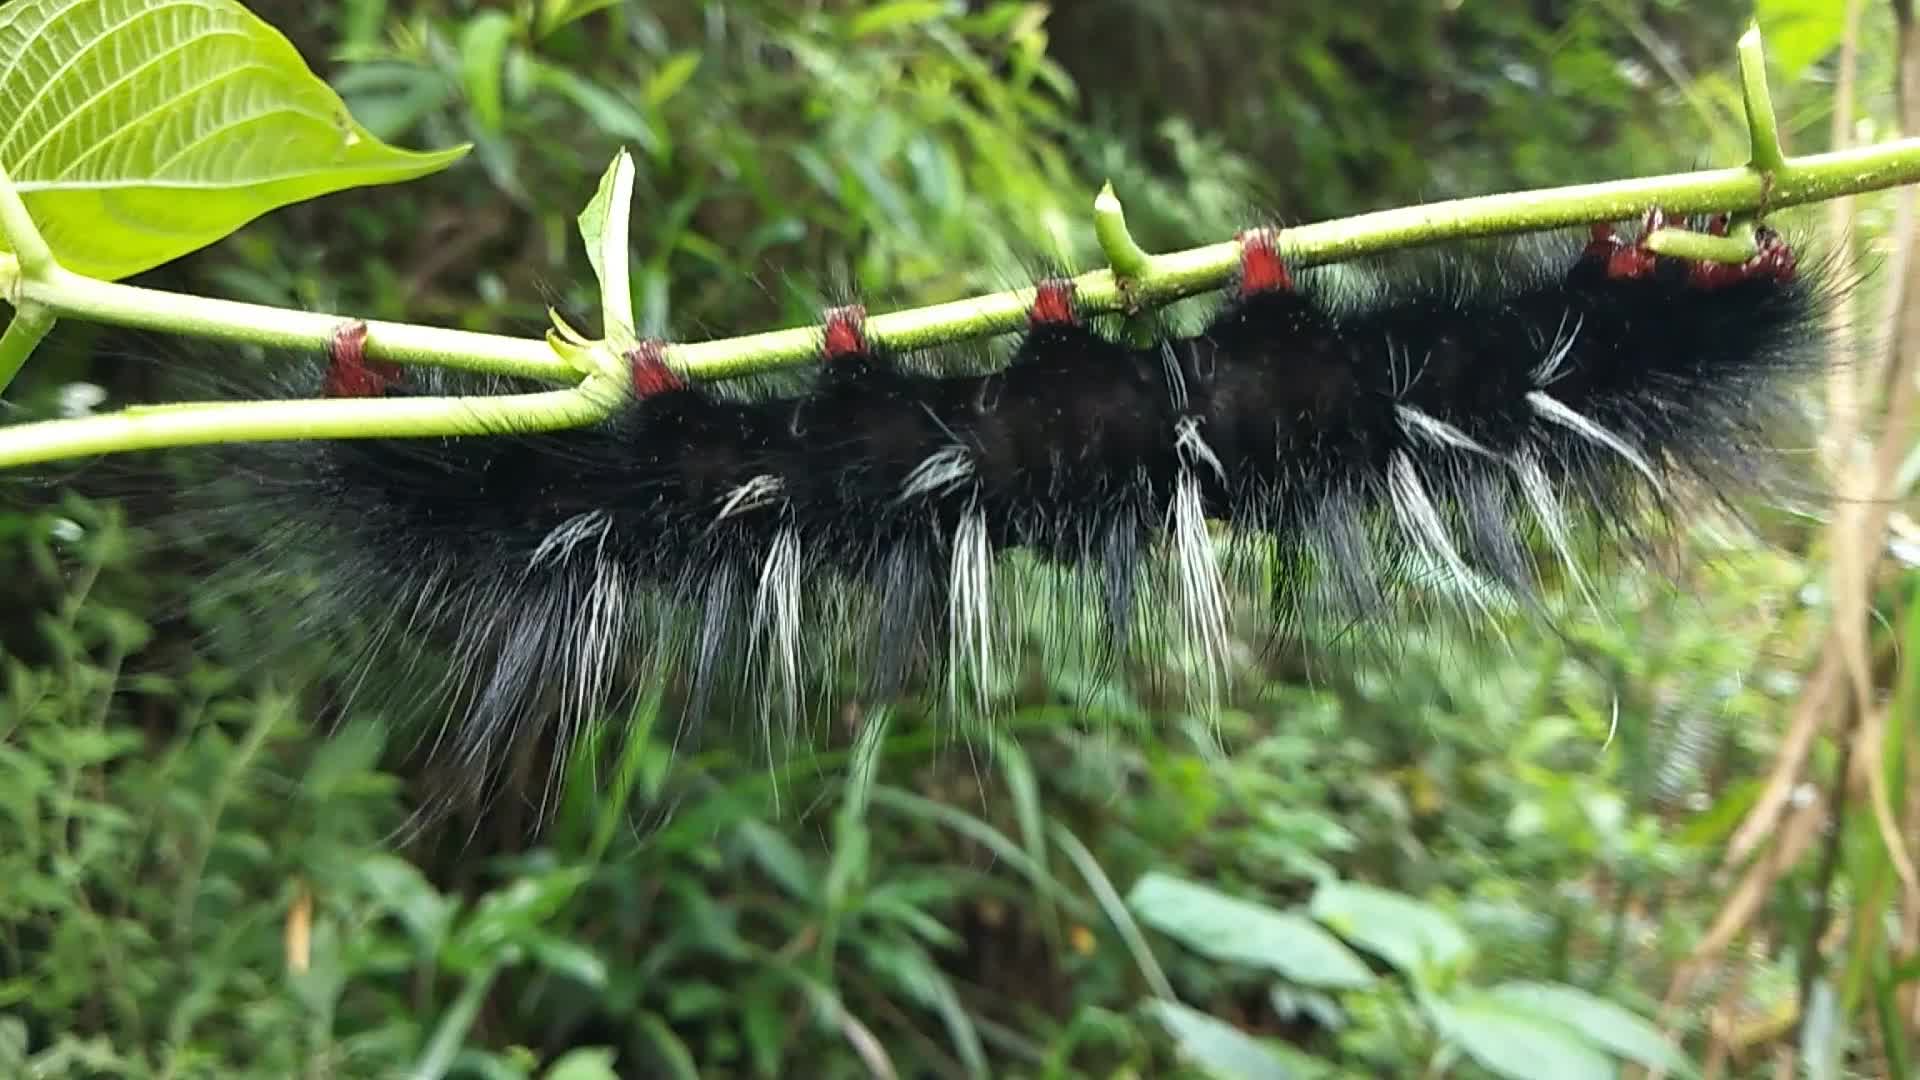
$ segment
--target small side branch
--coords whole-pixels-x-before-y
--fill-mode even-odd
[[[1152,274],[1152,257],[1134,240],[1127,225],[1123,208],[1110,182],[1104,185],[1094,204],[1094,226],[1097,239],[1112,271],[1123,284]]]
[[[1156,321],[1143,313],[1135,292],[1136,283],[1153,272],[1152,258],[1134,239],[1127,225],[1123,206],[1108,181],[1094,201],[1094,230],[1123,301],[1123,309],[1128,316],[1123,334],[1135,346],[1144,347],[1153,343]]]
[[[1758,251],[1755,224],[1749,219],[1734,224],[1727,235],[1718,235],[1685,229],[1667,228],[1658,229],[1644,238],[1644,246],[1658,254],[1696,261],[1707,261],[1737,265],[1753,257]]]
[[[1764,175],[1776,174],[1784,170],[1788,164],[1781,145],[1777,122],[1766,77],[1764,53],[1760,31],[1756,23],[1742,35],[1737,45],[1744,106],[1750,135],[1750,168]]]

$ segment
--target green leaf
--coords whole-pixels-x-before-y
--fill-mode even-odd
[[[1653,1069],[1682,1076],[1697,1075],[1697,1070],[1678,1049],[1662,1036],[1658,1028],[1649,1021],[1608,1000],[1564,984],[1515,981],[1493,988],[1490,996],[1518,1010],[1553,1020],[1577,1030],[1582,1037],[1618,1056]]]
[[[453,903],[439,894],[415,866],[399,857],[383,854],[369,854],[355,867],[357,879],[378,905],[394,913],[408,928],[416,943],[424,950],[438,950],[453,912]]]
[[[604,89],[590,80],[564,67],[529,61],[528,68],[537,84],[551,89],[565,97],[586,114],[595,127],[606,134],[635,144],[650,155],[657,155],[661,148],[661,136],[656,133],[646,117],[623,96]]]
[[[1755,6],[1755,18],[1764,31],[1767,58],[1777,77],[1788,83],[1797,81],[1808,66],[1818,61],[1839,44],[1844,33],[1845,3],[1834,0],[1758,0]]]
[[[989,1073],[985,1049],[976,1026],[951,982],[924,951],[918,947],[871,941],[864,945],[865,960],[908,996],[940,1016],[947,1029],[952,1046],[970,1077],[986,1077]]]
[[[863,37],[898,27],[908,26],[941,18],[952,12],[954,6],[946,0],[895,0],[862,12],[850,21],[849,28],[850,37]]]
[[[596,11],[613,6],[619,0],[544,0],[539,11],[537,35],[543,37],[568,24]]]
[[[1831,984],[1825,980],[1818,980],[1814,983],[1809,1006],[1801,1028],[1801,1043],[1802,1075],[1809,1080],[1837,1080],[1844,1075],[1841,1063],[1848,1041],[1845,1018]]]
[[[1044,815],[1038,783],[1030,760],[1018,741],[998,732],[992,738],[994,759],[1005,779],[1023,847],[1035,867],[1043,874],[1048,874]],[[1058,941],[1058,918],[1053,904],[1045,903],[1039,917],[1053,941]],[[1036,879],[1032,884],[1044,894],[1045,884]]]
[[[589,987],[600,988],[605,986],[608,976],[607,966],[597,953],[583,945],[548,935],[535,934],[530,943],[530,951],[534,960],[546,969],[569,977]]]
[[[753,1061],[756,1075],[776,1077],[779,1073],[791,1026],[784,1013],[782,999],[775,984],[764,978],[747,985],[739,1000],[741,1032]]]
[[[1481,1066],[1503,1077],[1522,1080],[1552,1077],[1556,1080],[1615,1080],[1617,1070],[1613,1061],[1570,1028],[1527,1011],[1518,1010],[1491,995],[1475,993],[1449,1001],[1426,998],[1423,1003],[1442,1035],[1458,1045]]]
[[[1055,822],[1052,827],[1054,842],[1074,864],[1093,893],[1100,907],[1123,940],[1150,989],[1163,1000],[1175,1000],[1175,994],[1171,984],[1140,927],[1098,860],[1079,838],[1063,824]]]
[[[844,791],[833,821],[832,849],[820,891],[826,937],[838,932],[839,922],[855,896],[866,884],[870,869],[871,835],[867,818],[887,730],[891,727],[891,711],[883,706],[868,713],[855,742]]]
[[[505,113],[503,87],[506,56],[513,34],[513,20],[504,11],[483,11],[467,22],[460,35],[460,52],[462,76],[471,109],[477,122],[488,131],[497,132],[502,128]]]
[[[12,1016],[0,1016],[0,1065],[16,1067],[21,1075],[25,1074],[30,1035],[24,1019]]]
[[[1907,1027],[1900,1011],[1903,1003],[1897,994],[1898,981],[1891,977],[1884,954],[1875,962],[1872,989],[1874,1014],[1883,1033],[1906,1031]],[[1882,1044],[1886,1050],[1888,1076],[1894,1080],[1908,1080],[1915,1075],[1912,1060],[1915,1047],[1907,1046],[1908,1040],[1883,1038]],[[1914,966],[1914,962],[1909,960],[1909,966]]]
[[[893,885],[882,885],[871,890],[865,895],[861,914],[876,924],[889,923],[901,926],[922,941],[941,949],[964,950],[966,946],[965,940]]]
[[[634,324],[628,262],[628,230],[634,178],[634,165],[630,154],[623,147],[604,173],[594,196],[579,215],[578,222],[593,270],[600,284],[605,332],[607,339],[625,346],[634,340]]]
[[[1403,973],[1423,979],[1428,975],[1450,969],[1467,958],[1472,946],[1465,934],[1448,916],[1431,906],[1406,895],[1368,885],[1328,880],[1319,886],[1310,905],[1313,917],[1348,941],[1387,960]]]
[[[14,0],[0,8],[0,117],[6,118],[0,156],[56,257],[71,271],[109,279],[136,273],[212,243],[268,210],[337,190],[410,179],[443,169],[466,153],[466,147],[419,154],[383,144],[355,120],[335,92],[311,72],[285,37],[232,0]]]
[[[501,957],[505,953],[551,941],[543,934],[544,924],[565,906],[590,874],[586,869],[569,867],[530,877],[522,877],[483,896],[448,945],[444,962],[454,969],[472,969]]]
[[[670,99],[687,83],[701,63],[701,56],[698,52],[685,51],[672,55],[646,83],[642,96],[648,104],[657,107]]]
[[[601,1046],[571,1050],[553,1064],[543,1075],[542,1080],[617,1080],[619,1074],[613,1069],[617,1054],[612,1050]]]
[[[1159,1000],[1149,1003],[1148,1008],[1172,1035],[1183,1057],[1209,1075],[1227,1080],[1286,1080],[1291,1074],[1282,1059],[1266,1046],[1227,1023],[1176,1001]]]
[[[786,835],[757,820],[748,820],[739,825],[739,837],[749,856],[793,899],[808,903],[815,899],[813,874],[807,860]]]
[[[990,823],[947,804],[897,788],[875,786],[870,794],[873,803],[885,809],[944,826],[989,850],[997,858],[1026,877],[1036,888],[1077,913],[1085,911],[1085,907],[1061,887],[1057,880],[1018,844]]]
[[[345,9],[339,17],[342,45],[349,48],[365,48],[375,45],[384,27],[387,14],[387,0],[348,0],[339,6]]]
[[[1333,936],[1307,918],[1228,896],[1205,886],[1157,873],[1149,873],[1140,879],[1128,895],[1128,906],[1144,921],[1212,959],[1267,968],[1303,985],[1340,989],[1360,988],[1373,983],[1373,976],[1363,961]]]
[[[332,79],[332,84],[359,121],[379,138],[390,138],[404,133],[447,104],[460,89],[437,70],[389,62],[364,64],[346,69]]]
[[[700,1072],[690,1048],[674,1032],[669,1024],[656,1013],[642,1012],[635,1018],[640,1032],[651,1044],[657,1056],[657,1071],[650,1074],[671,1080],[700,1080]]]

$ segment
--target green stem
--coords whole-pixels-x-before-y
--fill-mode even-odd
[[[54,313],[44,305],[28,302],[18,307],[13,318],[0,335],[0,390],[4,390],[22,367],[35,348],[57,322]]]
[[[20,284],[21,299],[41,303],[62,315],[105,323],[203,338],[244,341],[275,348],[324,350],[349,317],[165,292],[85,277],[56,266],[44,280],[24,279]],[[558,382],[574,382],[579,374],[541,338],[526,339],[393,322],[369,321],[365,353],[371,358],[395,362],[459,367],[481,372],[542,378]]]
[[[0,166],[0,237],[14,254],[21,278],[30,280],[43,277],[57,268],[52,252],[35,224],[4,166]]]
[[[1285,229],[1280,235],[1281,252],[1295,267],[1334,262],[1415,245],[1629,219],[1657,204],[1676,215],[1789,206],[1920,182],[1920,139],[1908,139],[1791,160],[1775,173],[1770,194],[1763,177],[1745,166],[1470,198],[1383,211]],[[272,346],[323,349],[344,318],[139,289],[58,271],[48,282],[23,281],[21,293],[63,315],[194,336],[246,340]],[[398,362],[427,363],[570,381],[577,373],[544,342],[385,322],[369,323],[368,356]],[[1035,291],[1025,288],[870,317],[865,328],[870,340],[890,348],[908,351],[1016,330],[1024,325]],[[676,370],[702,381],[739,377],[817,360],[819,328],[809,326],[668,347],[666,359]],[[1218,288],[1238,269],[1239,244],[1230,241],[1152,257],[1149,270],[1136,279],[1133,292],[1142,304],[1156,305]],[[1077,304],[1088,313],[1122,311],[1126,302],[1111,270],[1100,269],[1075,279]]]
[[[288,718],[292,708],[285,699],[273,698],[257,702],[254,721],[242,743],[227,759],[192,831],[185,869],[178,880],[173,918],[172,939],[176,946],[190,947],[201,886],[223,815],[275,728]]]
[[[500,966],[495,961],[469,974],[460,992],[437,1027],[431,1040],[411,1074],[411,1080],[439,1080],[451,1067],[476,1019]]]
[[[1762,174],[1777,174],[1789,166],[1781,145],[1776,118],[1766,77],[1764,53],[1760,31],[1756,22],[1738,40],[1738,54],[1744,104],[1750,135],[1750,168]]]
[[[1755,238],[1750,228],[1742,235],[1718,236],[1684,229],[1662,228],[1648,235],[1644,241],[1647,248],[1659,254],[1691,260],[1738,264],[1752,257],[1757,249]]]
[[[91,417],[0,427],[0,468],[94,454],[213,443],[236,443],[284,440],[475,435],[539,431],[581,426],[605,417],[624,399],[622,389],[597,376],[576,389],[499,396],[300,400],[271,402],[216,402],[138,407]]]
[[[1920,138],[1788,160],[1769,176],[1746,166],[1439,202],[1289,228],[1279,234],[1280,253],[1297,268],[1419,245],[1633,218],[1657,205],[1675,216],[1783,207],[1920,182]],[[238,440],[462,434],[501,430],[545,430],[589,423],[606,415],[618,400],[561,391],[496,397],[228,403],[169,407],[0,428],[0,468],[86,454]],[[325,348],[342,318],[172,294],[87,279],[56,267],[44,279],[24,275],[20,295],[57,313],[110,323],[288,347]],[[394,323],[372,323],[367,353],[379,359],[447,365],[572,381],[579,372],[543,340],[522,340]],[[1075,278],[1077,306],[1089,314],[1162,304],[1223,286],[1238,268],[1239,243],[1232,241],[1151,257],[1147,270],[1123,289],[1110,268]],[[1015,330],[1025,325],[1035,291],[1027,288],[871,317],[864,326],[870,342],[906,352]],[[668,347],[665,360],[678,372],[702,381],[737,377],[817,361],[820,330],[811,326]]]
[[[1104,185],[1094,204],[1094,226],[1096,237],[1108,261],[1109,267],[1123,283],[1150,275],[1152,271],[1152,258],[1132,237],[1125,220],[1124,210],[1110,182]]]
[[[1050,830],[1054,841],[1074,864],[1127,947],[1154,996],[1164,1001],[1178,1002],[1178,997],[1144,934],[1099,861],[1078,837],[1062,823],[1054,822]]]
[[[1631,219],[1657,204],[1674,216],[1783,207],[1920,182],[1920,138],[1793,159],[1773,175],[1770,191],[1763,175],[1745,166],[1470,198],[1389,210],[1285,229],[1278,235],[1282,255],[1295,267],[1340,261],[1417,245]],[[869,317],[865,328],[871,341],[905,352],[1019,329],[1025,323],[1035,290],[1024,288],[927,307]],[[700,380],[734,378],[817,359],[819,329],[802,327],[722,340],[672,345],[666,355],[675,369]],[[1152,257],[1150,271],[1136,279],[1130,294],[1145,306],[1162,304],[1220,287],[1238,269],[1239,243],[1230,241]],[[1087,313],[1123,311],[1128,301],[1109,269],[1076,277],[1076,304]]]
[[[1137,349],[1152,346],[1159,328],[1158,320],[1141,310],[1132,290],[1139,279],[1152,273],[1152,258],[1133,238],[1126,223],[1124,209],[1109,181],[1102,188],[1094,203],[1094,228],[1097,240],[1115,277],[1117,286],[1126,299],[1125,308],[1127,315],[1122,333],[1126,342]]]

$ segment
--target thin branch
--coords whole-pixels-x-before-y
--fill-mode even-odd
[[[1389,210],[1286,229],[1279,234],[1280,253],[1296,267],[1335,262],[1406,247],[1634,218],[1657,204],[1675,215],[1785,207],[1920,182],[1920,139],[1911,139],[1789,160],[1774,176],[1770,191],[1761,175],[1744,166],[1478,197]],[[276,347],[322,349],[347,316],[290,310],[147,290],[58,271],[44,281],[23,280],[20,293],[64,316],[199,337],[249,341]],[[442,365],[568,381],[578,374],[544,342],[394,323],[369,322],[367,356],[381,360]],[[1024,325],[1035,291],[1025,288],[871,317],[865,327],[870,341],[893,350],[914,350],[1012,331]],[[698,380],[727,379],[812,362],[820,355],[819,329],[810,326],[667,347],[665,360],[673,369]],[[1229,241],[1154,257],[1130,292],[1142,305],[1158,305],[1221,287],[1238,267],[1239,243]],[[1125,310],[1128,300],[1109,269],[1076,278],[1076,304],[1089,314]]]
[[[207,339],[248,342],[272,348],[323,350],[343,324],[356,321],[348,316],[186,295],[97,280],[56,267],[44,282],[21,281],[21,299],[40,303],[61,315],[109,324]],[[366,354],[370,358],[399,363],[456,367],[487,373],[538,378],[559,383],[577,381],[581,374],[538,338],[519,338],[403,323],[367,320]]]
[[[102,453],[216,443],[530,432],[581,426],[604,418],[625,399],[624,388],[596,376],[574,389],[497,396],[356,398],[262,402],[246,401],[140,406],[102,415],[0,428],[0,468]]]
[[[1477,197],[1383,211],[1284,229],[1277,240],[1283,257],[1297,267],[1333,262],[1419,245],[1630,219],[1657,205],[1676,215],[1783,207],[1920,182],[1920,138],[1792,159],[1774,174],[1770,191],[1762,174],[1740,167]],[[912,350],[1011,331],[1024,326],[1035,290],[1024,288],[929,307],[872,316],[865,326],[871,340],[896,350]],[[805,327],[715,341],[672,345],[667,350],[667,363],[689,376],[704,380],[730,378],[813,361],[819,353],[819,330]],[[1136,279],[1130,294],[1145,306],[1162,304],[1223,286],[1239,266],[1239,242],[1231,241],[1152,257],[1150,272]],[[1075,279],[1077,306],[1090,313],[1123,311],[1128,303],[1111,270],[1098,270]]]
[[[218,403],[167,407],[0,428],[0,468],[76,455],[239,440],[416,436],[555,428],[590,423],[612,409],[613,372],[547,342],[376,321],[368,325],[367,355],[387,361],[444,365],[572,383],[594,370],[602,388],[485,398]],[[1677,216],[1719,212],[1746,214],[1920,182],[1920,138],[1793,159],[1782,158],[1756,28],[1741,38],[1741,65],[1754,157],[1748,166],[1479,197],[1390,210],[1279,231],[1279,254],[1297,268],[1414,246],[1634,218],[1656,205]],[[156,292],[87,278],[22,254],[13,281],[16,304],[38,304],[55,314],[153,330],[314,350],[324,348],[345,317]],[[1119,202],[1105,191],[1094,221],[1112,266],[1074,279],[1076,305],[1088,314],[1140,310],[1218,288],[1237,271],[1241,254],[1238,240],[1151,257],[1127,236]],[[1016,330],[1026,323],[1035,290],[1027,288],[871,317],[862,329],[876,346],[908,352]],[[809,326],[713,341],[670,345],[663,352],[667,366],[694,380],[726,379],[813,362],[821,355],[820,330]],[[1715,260],[1745,257],[1739,236],[1696,249]],[[8,202],[19,203],[0,175],[0,225]],[[1683,236],[1662,236],[1661,244],[1698,244]]]

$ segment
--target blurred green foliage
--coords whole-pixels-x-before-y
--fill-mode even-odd
[[[300,652],[262,672],[229,645],[270,633],[275,596],[207,596],[205,539],[120,505],[106,477],[80,473],[52,486],[0,488],[0,665],[0,1075],[46,1077],[1160,1076],[1188,1070],[1252,1076],[1517,1075],[1499,1048],[1550,992],[1568,1068],[1652,1054],[1639,1027],[1721,903],[1713,872],[1774,748],[1821,605],[1823,571],[1794,522],[1732,540],[1705,521],[1673,553],[1679,584],[1610,575],[1554,612],[1557,633],[1519,621],[1489,644],[1410,624],[1388,657],[1315,662],[1249,648],[1216,714],[1184,716],[1128,682],[1075,709],[1092,674],[1056,663],[993,734],[963,741],[902,711],[852,710],[816,745],[768,766],[725,746],[677,755],[649,700],[618,721],[642,732],[617,759],[588,752],[539,837],[528,804],[409,833],[401,734],[317,706],[330,658]],[[618,146],[636,152],[635,305],[645,328],[692,338],[797,323],[854,286],[876,306],[945,299],[1093,257],[1085,207],[1111,176],[1149,247],[1221,239],[1263,205],[1297,219],[1470,192],[1737,160],[1740,134],[1730,52],[1745,6],[1653,0],[1517,4],[1125,2],[691,2],[354,0],[338,5],[261,3],[379,136],[407,145],[478,144],[468,163],[418,184],[294,207],[146,280],[219,295],[490,329],[539,330],[550,303],[584,324],[594,293],[572,220]],[[66,330],[64,356],[28,368],[20,401],[44,410],[149,396],[143,341]],[[1824,137],[1834,20],[1808,10],[1770,30],[1793,141],[1803,150]],[[1773,943],[1734,990],[1762,1017],[1794,1006],[1794,933],[1808,924],[1813,867],[1788,874],[1771,903]],[[1151,882],[1196,884],[1289,921],[1265,950],[1209,951],[1204,903],[1152,904]],[[1843,1021],[1831,1041],[1856,1076],[1899,1060]],[[1432,924],[1458,962],[1424,967],[1387,935]],[[1714,984],[1665,1017],[1698,1049]],[[1849,1008],[1878,1009],[1907,973],[1887,970]],[[1308,963],[1365,955],[1366,982]],[[1886,48],[1863,54],[1863,80],[1889,85]],[[1885,233],[1883,205],[1866,203],[1862,240]]]

